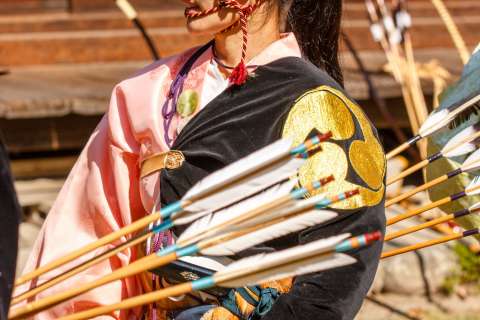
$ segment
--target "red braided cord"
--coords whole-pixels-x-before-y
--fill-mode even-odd
[[[241,85],[246,82],[248,75],[248,71],[246,67],[246,57],[248,46],[248,18],[260,5],[265,0],[256,0],[253,5],[241,6],[237,0],[221,0],[219,6],[200,12],[194,12],[188,9],[185,11],[185,15],[190,18],[195,18],[207,16],[217,12],[218,12],[222,7],[237,10],[240,16],[240,27],[243,35],[242,50],[242,54],[240,62],[232,72],[229,78],[230,82],[236,85]],[[226,32],[236,27],[237,23],[234,24],[221,32]]]

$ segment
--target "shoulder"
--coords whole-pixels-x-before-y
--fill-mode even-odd
[[[326,191],[329,196],[334,196],[340,193],[354,189],[359,189],[360,195],[335,205],[338,209],[355,209],[379,205],[383,200],[385,188],[384,182],[386,169],[386,162],[384,152],[379,140],[375,129],[361,108],[343,92],[341,88],[323,84],[315,88],[307,90],[300,95],[291,107],[285,122],[282,135],[293,139],[296,143],[300,143],[313,133],[318,132],[324,133],[329,131],[333,134],[331,141],[322,144],[322,150],[311,157],[300,171],[300,182],[304,184],[333,174],[335,178],[334,182],[326,186]]]
[[[181,66],[199,47],[195,47],[187,50],[181,53],[171,56],[163,58],[152,63],[144,67],[137,71],[127,78],[121,81],[117,86],[123,87],[127,87],[134,84],[139,82],[143,82],[147,80],[151,81],[168,72],[170,74],[176,74]]]

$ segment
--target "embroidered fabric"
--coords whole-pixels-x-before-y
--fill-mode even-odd
[[[206,71],[204,81],[203,88],[201,93],[200,100],[199,109],[202,109],[212,101],[230,86],[228,79],[224,77],[224,76],[219,69],[219,66],[215,59],[211,59]],[[177,128],[177,134],[179,134],[194,115],[184,118],[179,124]]]

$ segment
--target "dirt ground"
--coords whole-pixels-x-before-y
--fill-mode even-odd
[[[412,297],[403,295],[384,294],[380,295],[373,295],[366,300],[359,314],[355,320],[480,320],[480,296],[470,297],[464,299],[454,296],[449,297],[441,296],[434,296],[430,300],[423,296],[418,296]]]

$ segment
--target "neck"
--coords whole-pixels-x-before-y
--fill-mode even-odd
[[[254,12],[249,21],[248,30],[248,43],[246,57],[246,63],[256,56],[272,43],[280,39],[280,33],[278,20],[276,12],[271,12],[265,21],[265,16],[264,9],[261,7]],[[228,66],[234,67],[240,62],[242,53],[243,33],[239,28],[235,28],[234,31],[226,33],[220,33],[215,36],[215,49],[217,57],[222,63]]]

